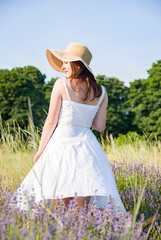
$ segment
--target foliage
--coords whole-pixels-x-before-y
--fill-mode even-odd
[[[128,91],[128,87],[124,86],[123,82],[114,77],[110,77],[108,78],[104,75],[99,75],[96,77],[98,82],[99,83],[104,86],[107,92],[108,96],[108,101],[107,116],[105,133],[107,130],[109,135],[111,132],[114,136],[118,136],[118,133],[126,134],[129,130],[128,121],[127,114],[128,116],[127,108],[126,104]]]
[[[145,140],[145,138],[137,133],[138,132],[133,132],[129,131],[126,135],[122,134],[118,134],[118,136],[115,140],[115,143],[116,141],[117,145],[121,145],[120,146],[126,143],[126,144],[129,143],[133,143],[139,139]]]
[[[52,90],[53,87],[55,83],[58,78],[57,76],[57,78],[53,78],[45,84],[44,88],[45,94],[45,98],[47,101],[49,103]]]
[[[152,68],[147,71],[149,75],[147,79],[140,79],[136,80],[130,84],[128,97],[129,115],[129,121],[131,124],[131,128],[132,130],[136,130],[141,136],[144,132],[147,136],[151,136],[151,140],[156,138],[161,139],[161,60],[160,60],[156,62],[158,63],[153,63]]]
[[[7,124],[13,124],[15,121],[23,128],[28,125],[28,97],[31,101],[31,105],[33,113],[34,123],[37,126],[41,126],[43,123],[43,119],[45,118],[45,114],[44,110],[47,106],[47,101],[45,100],[44,87],[45,80],[46,76],[41,74],[41,72],[36,68],[32,66],[28,66],[23,68],[13,68],[11,71],[7,70],[0,70],[0,113],[3,121]]]
[[[106,138],[106,133],[111,134],[115,137],[117,137],[121,134],[125,135],[129,132],[136,132],[140,135],[145,135],[152,140],[156,139],[161,139],[161,60],[159,60],[155,63],[153,63],[152,68],[147,71],[149,75],[147,79],[138,79],[130,83],[130,88],[126,87],[122,81],[114,77],[107,77],[104,75],[98,75],[96,78],[98,82],[105,87],[108,95],[108,102],[106,126],[104,134],[101,137],[98,132],[94,131],[94,134],[100,139],[102,137]],[[31,102],[31,107],[33,114],[34,125],[39,127],[43,126],[46,116],[49,104],[51,92],[54,84],[57,78],[52,78],[49,82],[45,83],[46,76],[41,73],[38,69],[32,66],[28,66],[23,68],[13,68],[11,71],[7,70],[0,70],[0,114],[4,125],[10,124],[14,125],[15,122],[23,128],[27,127],[29,121],[28,117],[28,98]]]

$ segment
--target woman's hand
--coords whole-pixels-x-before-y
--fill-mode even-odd
[[[34,157],[33,161],[35,164],[40,157],[42,155],[38,152],[37,152]]]

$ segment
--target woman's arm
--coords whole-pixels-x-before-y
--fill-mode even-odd
[[[105,94],[103,99],[101,103],[98,111],[94,119],[92,124],[92,128],[101,133],[104,131],[106,124],[106,115],[108,103],[108,97],[106,92],[105,90]]]
[[[38,151],[35,156],[33,160],[35,162],[36,162],[43,152],[54,130],[57,124],[59,116],[61,105],[62,96],[61,93],[61,85],[60,83],[61,79],[58,79],[55,83],[53,88],[52,91],[50,101],[48,114],[44,125],[40,142]]]

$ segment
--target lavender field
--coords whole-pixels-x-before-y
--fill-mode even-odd
[[[78,214],[76,202],[71,200],[69,210],[65,212],[63,202],[59,202],[56,207],[54,212],[50,211],[52,203],[48,200],[35,205],[33,200],[30,203],[30,210],[26,213],[18,211],[10,205],[10,199],[13,193],[29,171],[33,165],[32,161],[34,154],[33,148],[35,148],[36,144],[39,140],[39,134],[37,133],[33,143],[32,135],[19,129],[14,136],[8,131],[4,131],[2,135],[0,149],[0,239],[86,239],[123,239],[161,239],[161,228],[160,224],[161,206],[161,144],[158,140],[152,143],[147,139],[145,140],[137,137],[133,140],[129,137],[124,141],[109,139],[102,141],[102,147],[106,153],[112,167],[121,198],[127,211],[125,215],[120,214],[113,216],[110,203],[105,210],[97,209],[95,204],[89,209],[87,213],[83,210]]]

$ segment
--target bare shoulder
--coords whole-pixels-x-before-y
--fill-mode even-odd
[[[55,87],[59,88],[60,86],[60,88],[65,84],[63,83],[64,79],[63,78],[59,78],[55,81],[54,86]]]
[[[64,86],[64,82],[63,84],[64,79],[62,78],[58,78],[55,82],[53,86],[53,90],[51,91],[57,92],[61,94],[63,90]]]

